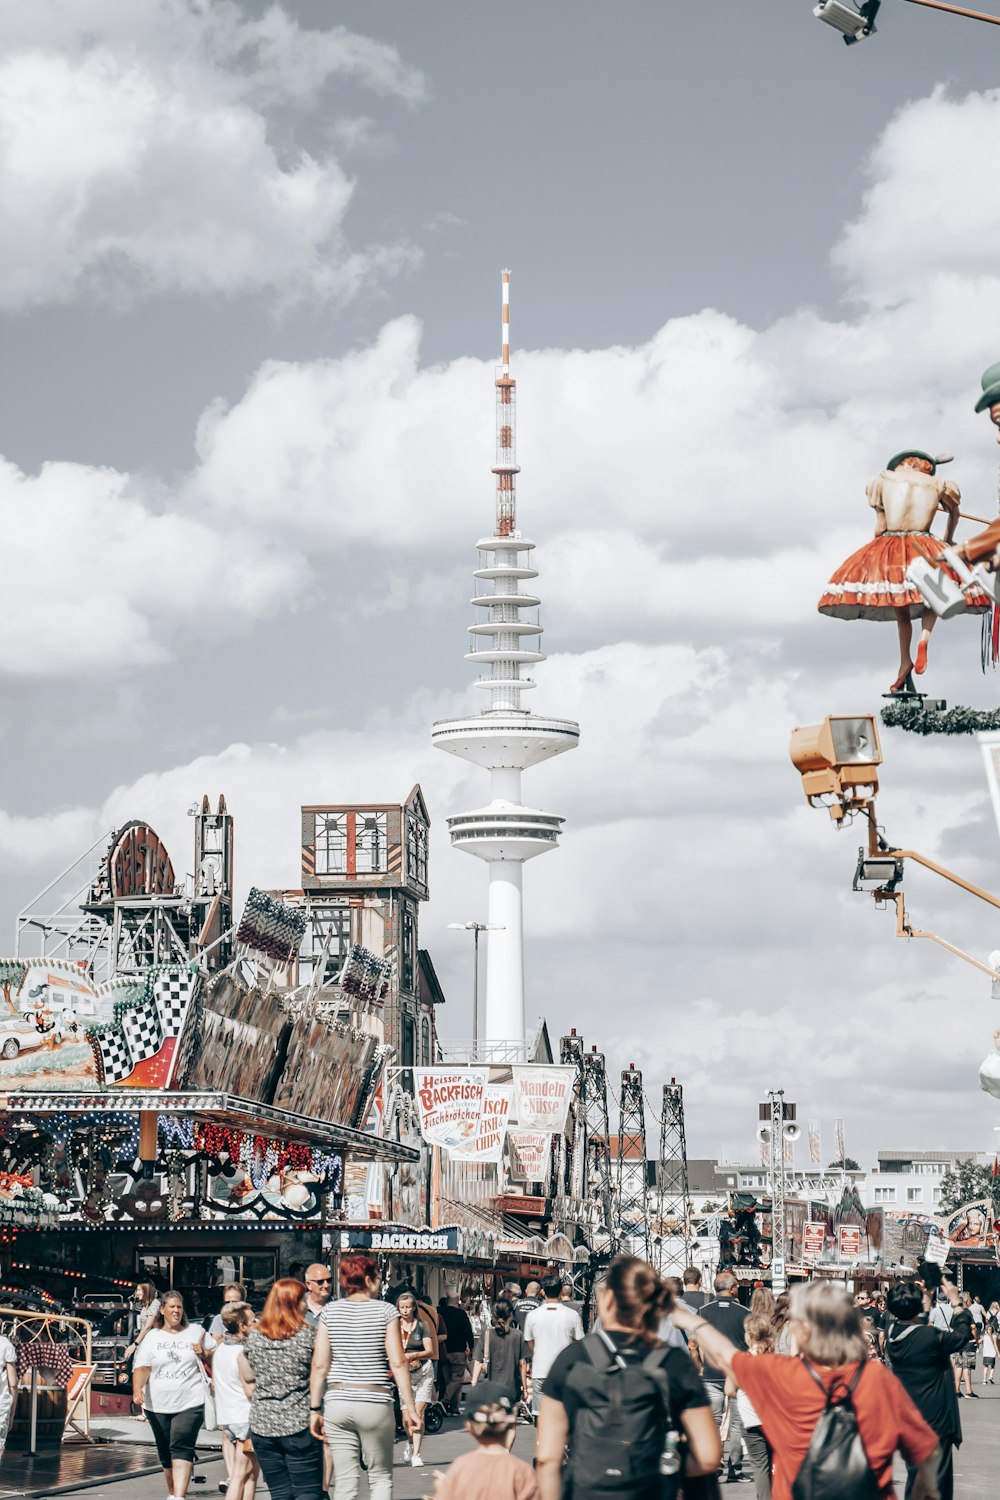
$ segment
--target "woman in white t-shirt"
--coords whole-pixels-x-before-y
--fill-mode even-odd
[[[15,1406],[18,1386],[17,1358],[14,1346],[6,1336],[0,1335],[0,1459],[2,1459],[9,1429]]]
[[[204,1329],[199,1325],[190,1326],[180,1294],[172,1291],[163,1295],[155,1327],[142,1338],[133,1370],[133,1399],[143,1407],[153,1432],[159,1459],[166,1480],[168,1500],[184,1500],[191,1478],[197,1437],[203,1423],[206,1379],[202,1362]]]
[[[215,1344],[211,1365],[217,1423],[224,1441],[230,1445],[231,1459],[226,1500],[254,1500],[260,1467],[252,1447],[250,1436],[251,1402],[245,1390],[239,1367],[239,1358],[254,1323],[254,1314],[249,1304],[244,1301],[227,1303],[221,1315],[221,1338]]]

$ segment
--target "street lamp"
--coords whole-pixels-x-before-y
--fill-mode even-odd
[[[479,933],[505,930],[504,925],[470,921],[465,923],[453,922],[448,924],[449,930],[472,931],[474,935],[474,971],[472,1027],[472,1059],[476,1062],[478,1054],[478,997],[479,975]]]

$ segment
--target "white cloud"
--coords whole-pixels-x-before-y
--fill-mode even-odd
[[[971,412],[979,370],[1000,352],[981,341],[1000,320],[1000,281],[983,257],[952,263],[950,235],[894,230],[915,192],[914,170],[937,110],[950,133],[1000,114],[992,95],[964,107],[939,96],[900,114],[874,158],[873,192],[837,254],[865,310],[832,319],[801,309],[758,332],[712,309],[668,324],[640,347],[518,353],[522,526],[537,539],[551,659],[539,672],[538,709],[581,719],[580,750],[530,774],[529,796],[568,819],[563,848],[526,872],[532,1007],[604,1044],[614,1068],[634,1057],[655,1081],[676,1071],[693,1093],[692,1139],[744,1151],[753,1138],[755,1099],[776,1082],[794,1083],[804,1115],[848,1114],[850,1138],[875,1143],[889,1118],[901,1139],[959,1146],[986,1141],[996,1108],[977,1094],[975,1073],[990,1036],[985,979],[927,943],[896,940],[892,918],[849,889],[861,830],[836,831],[822,813],[807,810],[787,754],[788,729],[832,711],[875,707],[892,676],[893,628],[819,621],[812,607],[831,569],[871,532],[863,485],[890,452],[905,443],[954,448],[969,510],[993,508],[992,430]],[[361,615],[393,614],[390,631],[462,602],[458,570],[472,570],[471,542],[491,516],[492,363],[468,359],[422,367],[416,320],[400,318],[367,346],[335,360],[263,365],[240,402],[207,410],[198,429],[197,463],[169,499],[140,479],[68,467],[5,479],[21,532],[18,573],[47,558],[65,596],[81,560],[82,604],[63,629],[46,627],[42,600],[22,581],[9,663],[34,650],[35,671],[114,670],[106,645],[76,665],[86,618],[127,610],[121,666],[148,664],[188,644],[181,620],[204,594],[178,558],[231,559],[246,579],[227,624],[244,625],[308,587],[299,552],[338,583],[334,609],[351,614],[350,581],[360,561],[367,570]],[[235,745],[135,780],[77,818],[89,828],[142,813],[162,831],[181,866],[191,831],[182,811],[197,795],[224,791],[238,818],[240,880],[296,884],[299,803],[401,797],[420,779],[433,813],[433,902],[422,930],[452,993],[444,1026],[459,1035],[469,956],[445,925],[482,909],[486,881],[446,845],[445,815],[482,801],[483,777],[429,747],[429,722],[472,705],[455,639],[455,696],[433,704],[425,691],[360,728],[323,730],[281,744]],[[891,839],[955,864],[989,889],[999,878],[975,745],[929,742],[887,733],[880,814]],[[918,872],[906,881],[913,920],[982,957],[998,943],[983,906]],[[929,687],[959,701],[987,704],[996,691],[977,676],[976,627],[960,620],[935,634]],[[979,225],[988,179],[925,172],[922,202],[947,194],[954,224]],[[18,869],[38,820],[0,823],[0,847]],[[81,518],[94,513],[109,541],[99,554]],[[981,221],[993,257],[1000,231]],[[131,583],[160,567],[148,591]]]
[[[993,171],[991,144],[1000,125],[1000,91],[994,90],[953,98],[940,86],[928,97],[905,106],[882,133],[868,161],[870,183],[859,218],[845,230],[834,261],[849,283],[852,295],[879,307],[892,307],[907,299],[924,297],[933,282],[971,282],[997,279],[996,246],[1000,231],[1000,200]]]
[[[120,472],[64,463],[47,464],[37,476],[28,476],[0,460],[0,504],[4,541],[4,607],[0,615],[0,672],[11,678],[108,678],[165,661],[174,647],[228,634],[291,600],[302,583],[295,555],[262,552],[251,539],[213,529],[194,518],[155,508]]]
[[[392,274],[414,255],[407,245],[349,247],[343,229],[354,185],[333,154],[313,155],[295,143],[293,116],[321,100],[331,80],[349,80],[412,104],[423,98],[423,80],[390,47],[337,27],[315,32],[301,27],[278,5],[254,20],[226,0],[158,0],[140,7],[123,0],[39,0],[27,10],[8,7],[0,21],[0,210],[0,307],[19,309],[96,294],[116,301],[147,293],[224,294],[273,289],[283,296],[349,297],[374,274]],[[270,107],[284,108],[281,141],[271,129]]]
[[[752,1150],[756,1099],[778,1082],[797,1092],[802,1114],[847,1115],[854,1143],[882,1141],[887,1117],[903,1139],[932,1143],[942,1117],[960,1146],[988,1131],[996,1109],[976,1093],[976,1071],[992,1030],[984,1009],[988,981],[928,944],[897,942],[892,919],[849,890],[859,832],[837,833],[823,814],[806,810],[784,748],[795,701],[787,680],[756,655],[740,659],[718,649],[618,646],[552,660],[546,708],[580,713],[581,749],[527,775],[530,798],[567,818],[561,849],[531,864],[525,876],[530,1013],[546,1013],[556,1033],[572,1023],[606,1050],[612,1074],[632,1060],[645,1069],[649,1090],[674,1073],[688,1086],[692,1149]],[[431,948],[450,998],[440,1021],[446,1035],[465,1035],[468,952],[446,926],[485,909],[486,871],[448,846],[445,815],[482,801],[484,776],[431,749],[429,720],[467,708],[467,694],[434,704],[416,700],[355,730],[322,730],[280,743],[236,744],[118,787],[98,807],[74,810],[55,819],[0,819],[0,848],[7,864],[38,871],[37,843],[49,861],[71,857],[104,827],[141,815],[165,838],[178,870],[190,865],[191,826],[184,809],[203,793],[224,793],[236,820],[240,896],[250,883],[298,886],[299,807],[303,802],[401,800],[419,779],[432,814],[431,906],[424,913],[420,941]],[[949,829],[967,823],[980,787],[926,796],[921,748],[894,739],[887,746],[885,817],[891,835],[935,856]],[[916,919],[982,954],[994,942],[974,905],[929,877],[907,884]],[[948,1047],[927,1046],[944,1025]],[[971,778],[953,763],[952,782]]]

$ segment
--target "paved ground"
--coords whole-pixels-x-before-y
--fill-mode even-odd
[[[12,1500],[21,1495],[43,1496],[86,1491],[86,1500],[164,1500],[163,1484],[151,1443],[134,1440],[148,1432],[143,1423],[101,1423],[94,1429],[120,1440],[85,1450],[64,1447],[60,1468],[54,1458],[29,1460],[8,1452],[0,1468],[0,1500]],[[966,1438],[955,1462],[956,1500],[997,1500],[1000,1495],[1000,1387],[983,1388],[977,1384],[981,1399],[961,1401],[961,1412]],[[424,1438],[425,1467],[418,1471],[402,1464],[402,1443],[396,1446],[394,1500],[421,1500],[434,1494],[434,1469],[443,1469],[470,1445],[461,1423],[449,1420],[440,1435]],[[207,1442],[188,1500],[216,1500],[223,1471],[220,1457],[210,1449]],[[530,1462],[533,1451],[533,1428],[519,1427],[515,1451]],[[723,1500],[753,1500],[751,1483],[723,1488]],[[262,1500],[267,1500],[266,1487],[261,1487]],[[903,1484],[897,1481],[897,1493],[902,1495]],[[900,1467],[896,1480],[904,1476]]]

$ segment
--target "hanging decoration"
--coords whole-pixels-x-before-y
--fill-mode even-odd
[[[925,707],[918,695],[913,702],[904,698],[886,705],[881,712],[881,720],[887,728],[898,728],[924,736],[932,734],[965,735],[1000,729],[1000,710],[978,710],[959,705],[949,710],[939,710]]]

